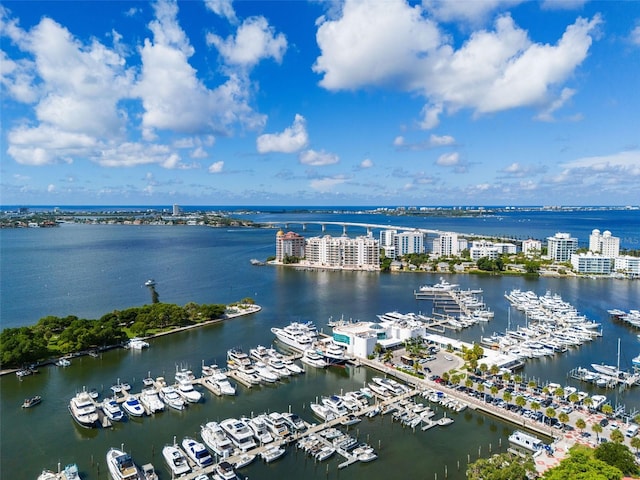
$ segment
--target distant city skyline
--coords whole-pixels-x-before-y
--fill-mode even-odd
[[[314,206],[637,205],[640,176],[640,95],[640,2],[568,0],[521,1],[349,0],[333,2],[212,0],[132,2],[26,2],[10,0],[0,5],[0,122],[0,205],[284,205]]]

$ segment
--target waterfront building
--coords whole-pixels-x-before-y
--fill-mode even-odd
[[[605,256],[612,258],[619,256],[620,238],[612,236],[611,232],[607,230],[601,234],[598,229],[594,229],[589,238],[589,250],[594,253],[599,253]]]
[[[424,253],[424,234],[417,231],[412,232],[408,231],[397,234],[394,237],[394,245],[396,256],[401,256],[409,254],[417,254]]]
[[[175,204],[173,204],[172,211],[172,215],[175,216],[180,216],[181,212],[179,205]]]
[[[305,238],[302,236],[294,232],[288,232],[285,234],[281,229],[276,236],[276,261],[281,262],[288,257],[296,257],[301,258],[305,256]]]
[[[525,255],[530,256],[536,255],[541,253],[542,247],[542,243],[538,240],[531,239],[527,239],[522,242],[522,251]]]
[[[396,230],[381,230],[379,236],[379,242],[380,248],[384,250],[384,255],[389,258],[396,259],[396,252],[394,243],[394,239],[397,232]]]
[[[595,254],[591,252],[587,253],[573,254],[571,256],[571,263],[575,271],[582,274],[609,274],[611,273],[614,262],[611,257]]]
[[[518,253],[517,252],[517,248],[515,244],[511,243],[506,243],[501,242],[497,243],[494,243],[493,246],[499,250],[500,254],[507,254],[509,255]]]
[[[562,233],[558,232],[552,237],[548,237],[547,242],[548,256],[553,260],[557,262],[569,262],[572,254],[578,249],[578,241],[576,237],[571,237],[569,233]]]
[[[345,236],[337,237],[326,235],[322,237],[314,237],[307,239],[304,247],[305,251],[305,264],[314,267],[320,267],[373,270],[378,270],[380,259],[379,245],[377,240],[368,236],[361,236],[354,238],[350,238]]]
[[[493,260],[498,258],[501,252],[495,247],[493,243],[488,241],[482,240],[476,240],[472,242],[472,245],[469,250],[470,256],[473,261],[476,261],[480,259],[485,257]]]
[[[624,256],[617,256],[614,260],[614,267],[616,272],[623,273],[631,277],[640,278],[640,257],[634,257],[626,255]]]
[[[459,238],[457,233],[452,232],[448,232],[442,234],[433,241],[433,254],[437,256],[443,256],[447,257],[454,256],[458,256],[461,251],[466,249],[468,244],[467,240],[463,238]]]

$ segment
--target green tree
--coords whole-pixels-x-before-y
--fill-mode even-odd
[[[497,375],[500,369],[499,368],[496,364],[492,364],[489,370],[492,375]]]
[[[636,476],[640,471],[632,453],[627,446],[621,443],[604,443],[595,448],[594,457],[605,462],[610,465],[617,468],[626,476]]]
[[[530,408],[536,412],[541,408],[540,402],[539,404],[537,401],[532,401],[530,406],[532,407]]]
[[[563,412],[562,412],[558,414],[558,419],[561,423],[566,424],[569,420],[569,415]]]
[[[636,436],[635,436],[631,438],[630,443],[631,447],[632,447],[636,450],[636,454],[639,451],[640,447],[640,437]]]
[[[503,396],[503,400],[508,403],[510,403],[512,399],[512,394],[509,392],[504,392]]]
[[[518,395],[515,399],[516,406],[523,407],[526,405],[526,400],[522,395]]]
[[[550,407],[548,407],[545,412],[546,417],[550,418],[549,423],[551,426],[551,419],[556,417],[556,411],[554,408]]]
[[[586,426],[586,422],[585,421],[583,418],[578,418],[575,423],[576,427],[582,432]]]
[[[610,438],[612,442],[622,444],[624,441],[624,436],[620,429],[613,429],[610,435]]]
[[[599,443],[600,435],[603,431],[603,427],[598,423],[594,423],[591,428],[594,433],[596,433],[597,439]]]
[[[623,474],[619,469],[610,465],[605,462],[594,457],[594,452],[591,448],[580,445],[576,445],[570,449],[568,456],[561,461],[559,465],[549,469],[544,473],[542,478],[546,480],[620,480]]]
[[[602,413],[608,416],[610,416],[613,412],[613,408],[610,404],[606,404],[601,407],[601,409]]]
[[[588,408],[589,408],[593,405],[593,401],[591,397],[587,397],[583,400],[582,404]]]
[[[489,458],[481,458],[469,465],[466,474],[468,480],[525,480],[531,477],[535,472],[535,465],[531,456],[522,457],[508,453],[494,455]]]

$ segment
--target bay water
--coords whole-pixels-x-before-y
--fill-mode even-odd
[[[330,317],[374,321],[377,315],[389,311],[430,313],[430,303],[414,300],[413,291],[423,284],[437,283],[440,274],[321,271],[250,265],[250,258],[264,259],[275,251],[275,229],[217,229],[204,227],[92,225],[63,224],[60,228],[0,230],[1,260],[0,322],[2,328],[32,324],[45,315],[97,318],[111,311],[150,303],[151,297],[143,282],[153,277],[161,302],[229,303],[249,296],[264,308],[260,313],[152,340],[150,349],[140,352],[114,349],[97,357],[74,358],[70,368],[44,367],[40,373],[20,381],[13,374],[0,378],[0,478],[35,479],[43,468],[55,469],[58,463],[77,462],[85,479],[108,479],[104,456],[109,447],[124,445],[140,463],[152,461],[165,479],[170,478],[160,454],[163,445],[186,436],[199,437],[199,426],[209,420],[290,409],[313,422],[308,404],[320,396],[361,387],[374,373],[363,367],[312,371],[275,386],[248,390],[241,387],[235,398],[218,398],[205,392],[205,401],[182,412],[167,411],[153,417],[129,421],[110,429],[87,430],[76,427],[67,410],[68,401],[80,388],[96,388],[106,396],[112,383],[128,381],[139,392],[148,373],[172,379],[177,365],[188,367],[199,373],[202,362],[224,364],[228,348],[269,345],[275,340],[269,329],[296,320],[312,320],[322,330]],[[415,433],[381,417],[363,421],[350,430],[380,450],[378,461],[337,470],[338,458],[318,465],[291,446],[285,458],[269,466],[256,462],[242,472],[251,478],[276,478],[286,473],[307,478],[388,478],[399,474],[417,478],[463,478],[466,462],[505,448],[512,425],[467,410],[456,415],[454,425]],[[447,280],[466,288],[483,288],[483,299],[496,314],[492,321],[451,335],[459,339],[478,342],[480,337],[527,321],[513,309],[510,316],[504,293],[514,288],[559,294],[589,318],[602,323],[604,336],[562,355],[528,362],[523,373],[530,377],[577,386],[592,393],[597,391],[567,378],[569,370],[595,362],[616,364],[618,338],[621,343],[620,367],[629,368],[640,347],[634,329],[609,319],[607,308],[640,309],[640,281],[603,279],[529,278],[504,276],[448,275]],[[637,388],[624,392],[607,391],[610,401],[625,404],[628,410],[640,407]],[[626,230],[633,245],[634,228],[607,218],[592,228]],[[37,394],[43,397],[42,405],[26,410],[19,408],[24,398]],[[398,217],[383,220],[395,225]],[[480,223],[473,230],[484,233]]]

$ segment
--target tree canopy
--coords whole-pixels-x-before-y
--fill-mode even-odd
[[[522,457],[509,453],[495,454],[489,458],[482,458],[469,465],[466,472],[468,480],[527,480],[535,471],[535,466],[531,456]]]
[[[568,479],[577,480],[620,480],[623,475],[619,469],[599,459],[595,458],[593,449],[580,445],[576,445],[570,449],[569,456],[563,459],[558,466],[552,468],[546,471],[542,478],[546,480],[564,480]]]
[[[617,468],[626,476],[634,476],[639,475],[640,471],[632,453],[626,445],[619,443],[609,442],[599,445],[595,450],[594,457],[607,463],[608,464]]]

